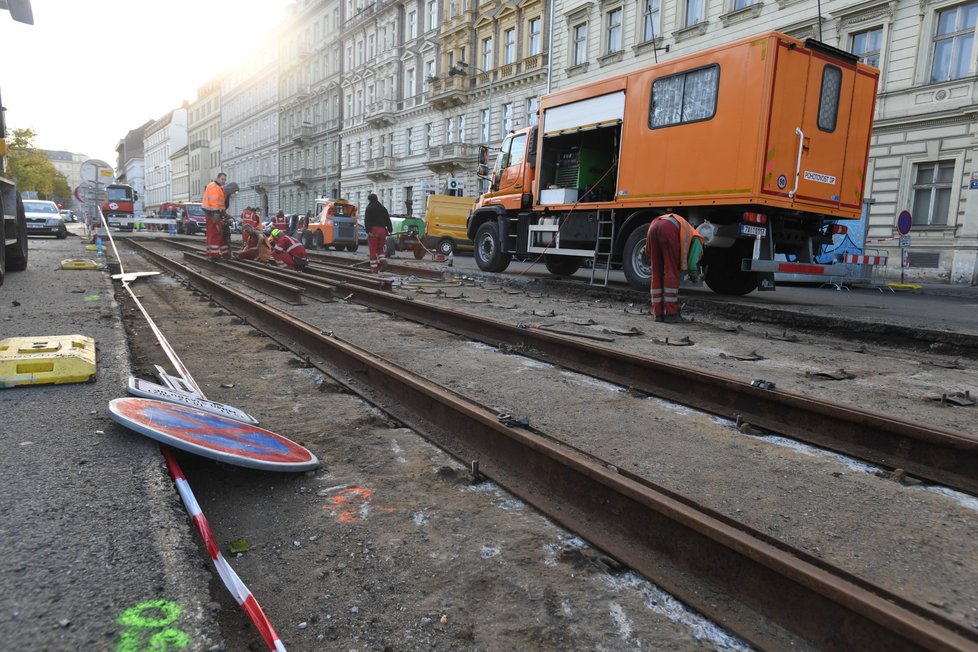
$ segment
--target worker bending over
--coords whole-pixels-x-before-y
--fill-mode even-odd
[[[271,245],[266,235],[261,231],[247,223],[242,230],[242,237],[244,245],[242,249],[237,256],[239,260],[255,260],[263,264],[271,262]]]
[[[277,265],[290,269],[301,271],[305,269],[308,263],[308,255],[306,249],[298,240],[293,237],[288,235],[279,229],[272,229],[270,240],[272,244],[272,249],[271,254]]]
[[[700,281],[699,265],[703,252],[703,237],[680,215],[670,213],[656,218],[651,223],[647,232],[646,249],[650,258],[651,280],[650,298],[652,313],[656,322],[679,323],[684,321],[680,313],[679,298],[679,288],[682,272],[688,272],[690,279],[694,281]]]

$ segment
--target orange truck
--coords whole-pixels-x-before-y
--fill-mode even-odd
[[[879,71],[858,61],[856,56],[813,40],[803,41],[772,31],[609,78],[558,91],[541,98],[538,125],[512,132],[504,140],[489,179],[489,190],[478,199],[466,223],[478,266],[484,271],[503,272],[513,257],[535,260],[542,257],[550,273],[569,276],[589,261],[592,284],[607,284],[609,270],[618,265],[635,288],[649,288],[650,266],[643,245],[650,220],[666,212],[680,213],[705,237],[706,284],[716,293],[737,295],[774,287],[774,273],[829,275],[833,266],[815,263],[820,247],[846,228],[828,220],[860,219]]]
[[[356,205],[344,199],[335,199],[320,197],[315,200],[317,210],[302,234],[301,239],[305,247],[311,249],[320,249],[332,247],[339,251],[345,249],[350,252],[356,252],[359,246],[357,216],[358,210]]]

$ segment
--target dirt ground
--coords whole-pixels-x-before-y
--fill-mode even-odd
[[[295,475],[251,471],[180,455],[190,483],[230,563],[257,597],[289,650],[504,650],[739,649],[745,644],[712,625],[491,483],[473,483],[464,466],[223,309],[167,275],[136,281],[134,291],[209,398],[243,408],[268,428],[308,446],[323,463],[318,471]],[[978,499],[913,483],[902,484],[867,465],[772,437],[744,436],[726,419],[655,399],[637,397],[616,386],[341,301],[280,308],[493,409],[528,418],[544,431],[974,628],[978,620]],[[653,323],[641,306],[589,292],[567,292],[531,280],[501,277],[434,282],[397,277],[396,293],[504,320],[606,338],[609,346],[746,380],[765,379],[786,390],[836,400],[961,432],[975,432],[976,408],[944,408],[925,397],[949,391],[978,391],[976,365],[928,351],[878,349],[811,333],[742,328],[718,315],[686,313],[694,321],[682,326]],[[229,650],[264,649],[256,632],[215,577],[212,602]],[[144,320],[125,295],[117,292],[130,338],[135,374],[151,378],[153,365],[167,363]],[[130,258],[122,246],[126,271],[153,268],[141,258]],[[851,378],[832,381],[821,374],[842,368]],[[248,552],[229,554],[230,543],[246,539]]]

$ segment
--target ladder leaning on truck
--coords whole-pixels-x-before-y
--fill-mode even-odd
[[[541,97],[539,125],[510,133],[504,140],[489,179],[489,190],[478,199],[467,222],[468,237],[474,241],[476,262],[485,271],[504,272],[513,256],[543,260],[552,274],[571,275],[587,260],[592,264],[592,283],[606,285],[610,268],[620,265],[631,285],[649,288],[649,264],[643,250],[647,227],[655,216],[671,211],[683,215],[705,238],[706,285],[719,294],[745,294],[757,289],[774,289],[774,273],[826,275],[833,270],[814,261],[821,247],[846,227],[828,221],[860,219],[879,71],[858,61],[856,56],[812,40],[803,41],[773,31]]]

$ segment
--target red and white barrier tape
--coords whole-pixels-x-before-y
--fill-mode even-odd
[[[285,648],[267,617],[252,594],[223,556],[206,520],[182,471],[169,448],[161,446],[170,473],[185,506],[199,532],[223,582],[237,602],[248,615],[270,649],[279,652],[285,652]]]

